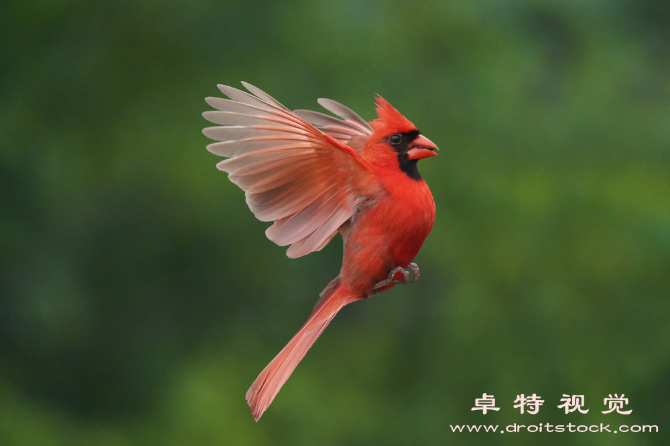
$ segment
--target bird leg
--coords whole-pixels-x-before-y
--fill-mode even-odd
[[[418,265],[415,263],[413,262],[409,264],[409,267],[413,272],[414,273],[413,278],[409,283],[413,283],[417,281],[420,277],[420,271]]]

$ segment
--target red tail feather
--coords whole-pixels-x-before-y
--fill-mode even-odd
[[[319,336],[343,306],[357,299],[345,286],[339,286],[323,296],[304,325],[284,348],[268,365],[260,374],[249,389],[246,395],[246,399],[251,409],[254,418],[257,422],[269,406],[283,385],[288,379],[296,367]],[[328,287],[324,292],[329,292]]]

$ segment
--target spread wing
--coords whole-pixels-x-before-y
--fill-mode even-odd
[[[326,109],[344,119],[338,119],[326,114],[310,110],[295,110],[293,112],[323,132],[361,152],[367,139],[373,134],[374,130],[368,123],[352,110],[336,101],[330,99],[322,98],[317,102]]]
[[[287,252],[288,257],[296,258],[321,249],[337,234],[339,227],[351,217],[361,197],[361,192],[369,182],[376,182],[364,159],[354,150],[334,137],[324,133],[259,89],[247,83],[242,83],[253,95],[228,86],[218,85],[219,89],[231,99],[209,97],[205,100],[217,110],[204,112],[203,117],[219,126],[204,128],[203,133],[217,142],[206,146],[211,153],[229,158],[216,164],[219,169],[228,173],[230,180],[244,190],[248,206],[260,221],[275,221],[266,231],[267,238],[280,246],[291,245]],[[355,125],[341,120],[347,128]]]

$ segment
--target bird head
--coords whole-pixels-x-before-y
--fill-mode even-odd
[[[413,123],[406,118],[381,96],[376,97],[376,109],[377,119],[370,122],[374,132],[369,139],[366,149],[367,154],[371,161],[386,165],[394,164],[412,178],[418,180],[422,178],[417,169],[418,160],[437,155],[438,147],[427,138],[423,136]]]

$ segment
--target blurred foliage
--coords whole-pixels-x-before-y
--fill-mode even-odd
[[[0,14],[0,445],[359,445],[376,444],[637,445],[668,444],[670,368],[670,5],[662,0],[536,1],[289,1],[99,2],[41,0],[2,3]],[[243,397],[250,383],[302,324],[324,286],[337,275],[342,257],[339,238],[322,252],[292,261],[262,235],[265,227],[246,208],[242,193],[213,167],[218,159],[204,150],[204,96],[218,95],[217,82],[238,86],[241,79],[260,87],[291,108],[318,108],[315,98],[330,96],[372,120],[374,92],[383,95],[443,149],[440,156],[420,164],[439,207],[436,227],[418,257],[423,280],[345,308],[312,349],[258,425],[253,422]],[[659,434],[453,434],[449,424],[540,424],[657,424]],[[520,393],[541,395],[546,402],[538,415],[521,415],[511,405]],[[564,415],[557,407],[563,394],[584,394],[590,413]],[[601,414],[603,397],[625,393],[632,415]],[[500,412],[484,415],[469,410],[484,392],[495,395]]]

